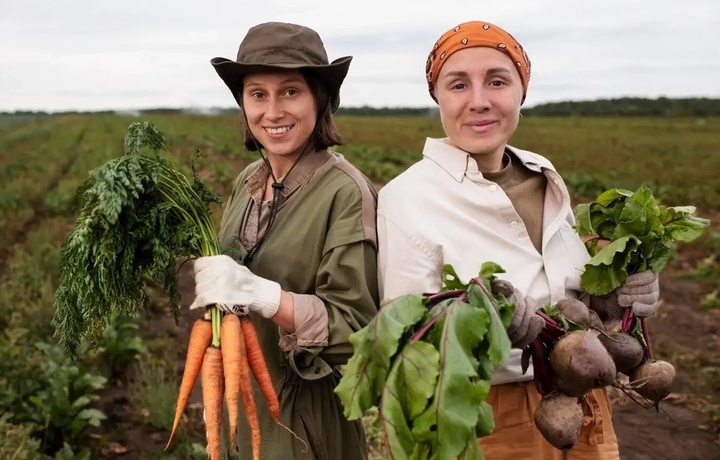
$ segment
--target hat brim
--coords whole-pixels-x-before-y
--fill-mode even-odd
[[[292,70],[307,69],[311,70],[326,84],[331,95],[332,112],[337,110],[339,103],[339,90],[348,72],[353,56],[346,56],[337,59],[326,65],[312,65],[291,63],[285,64],[280,63],[271,65],[259,64],[243,64],[226,58],[218,57],[211,59],[211,63],[217,73],[230,90],[238,104],[241,104],[239,91],[242,87],[242,81],[244,76],[251,73],[284,70]]]

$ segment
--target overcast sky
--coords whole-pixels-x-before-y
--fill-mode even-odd
[[[525,47],[534,66],[526,105],[559,100],[576,100],[623,96],[670,97],[697,96],[720,97],[720,0],[494,0],[444,0],[432,2],[423,0],[223,0],[63,0],[0,0],[0,110],[87,110],[234,105],[230,94],[208,62],[213,56],[235,58],[239,43],[250,26],[265,21],[296,22],[316,29],[323,38],[331,60],[347,55],[355,56],[341,93],[342,106],[433,106],[424,83],[424,66],[428,51],[441,34],[458,23],[470,20],[491,21],[511,32]]]

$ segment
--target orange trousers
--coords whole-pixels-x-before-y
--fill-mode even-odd
[[[486,459],[491,460],[560,460],[566,458],[570,460],[620,460],[619,449],[616,436],[612,424],[612,410],[606,389],[593,390],[580,401],[584,415],[583,425],[577,443],[568,453],[568,457],[563,457],[563,453],[548,443],[534,425],[534,412],[541,398],[533,381],[518,383],[512,383],[492,386],[486,401],[492,406],[495,423],[495,429],[492,434],[477,440]]]

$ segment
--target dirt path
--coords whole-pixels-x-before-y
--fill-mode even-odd
[[[651,460],[666,459],[699,460],[720,460],[720,449],[714,441],[714,435],[697,427],[703,423],[702,415],[681,405],[671,403],[663,405],[663,409],[669,415],[639,408],[634,403],[624,404],[620,406],[616,405],[614,411],[614,423],[620,446],[621,460]]]
[[[716,404],[720,395],[720,381],[709,381],[720,377],[720,311],[701,311],[696,306],[701,295],[697,283],[675,279],[671,271],[661,275],[661,287],[663,303],[657,316],[648,321],[652,348],[672,362],[679,370],[673,394],[660,406],[665,413],[643,409],[625,397],[619,397],[615,400],[614,421],[621,448],[621,459],[626,460],[675,459],[692,460],[720,460],[720,438],[707,428],[707,417],[697,409],[708,409],[707,403],[689,396],[694,393],[714,393]]]

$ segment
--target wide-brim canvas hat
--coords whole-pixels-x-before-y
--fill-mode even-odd
[[[251,27],[239,46],[236,61],[218,56],[210,61],[217,73],[231,91],[236,101],[241,105],[242,78],[249,73],[281,69],[296,70],[305,68],[310,69],[322,80],[329,90],[331,108],[334,113],[339,106],[339,91],[348,71],[352,56],[345,56],[329,62],[324,45],[318,33],[307,27],[291,23],[269,22]]]

